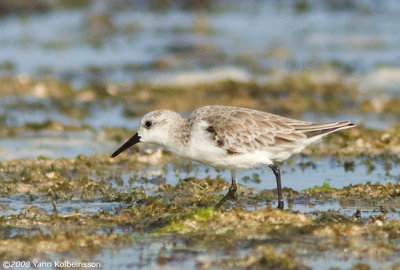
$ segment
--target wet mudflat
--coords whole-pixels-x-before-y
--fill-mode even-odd
[[[400,192],[398,154],[390,151],[396,147],[371,147],[368,152],[364,146],[355,144],[362,138],[365,143],[374,142],[376,137],[393,135],[387,130],[360,134],[349,130],[310,148],[306,153],[295,157],[283,164],[284,195],[287,209],[282,211],[275,209],[277,203],[274,179],[268,169],[256,169],[241,173],[237,198],[218,211],[213,208],[229,187],[229,173],[208,168],[202,165],[181,160],[165,152],[150,148],[137,148],[115,159],[109,158],[109,153],[92,155],[79,155],[73,158],[39,156],[35,158],[4,160],[0,162],[1,186],[1,243],[3,259],[46,260],[65,259],[86,261],[91,260],[101,261],[105,268],[182,268],[186,267],[204,269],[244,268],[319,269],[359,267],[384,268],[398,267],[400,227]],[[93,133],[112,144],[118,144],[109,137],[111,128]],[[334,149],[345,137],[347,141],[338,152]],[[73,134],[81,134],[80,131],[69,131]],[[120,134],[121,130],[116,127],[115,133]],[[40,129],[39,134],[48,132]]]
[[[14,6],[8,1],[1,6],[0,81],[0,260],[53,262],[57,260],[81,261],[99,261],[104,269],[400,269],[400,157],[399,94],[398,37],[392,34],[397,28],[399,4],[395,1],[388,1],[377,9],[373,4],[354,1],[299,1],[294,5],[269,2],[227,6],[220,3],[201,6],[170,7],[157,4],[138,11],[122,1],[120,7],[83,1],[77,6],[55,1],[55,6]],[[114,159],[109,156],[117,147],[134,133],[141,115],[153,109],[169,108],[187,115],[195,108],[210,104],[244,106],[316,122],[348,119],[358,123],[357,128],[332,134],[281,164],[286,210],[277,210],[275,179],[267,167],[242,172],[238,175],[239,187],[236,198],[217,211],[213,207],[229,189],[230,174],[178,158],[155,147],[139,145]],[[275,27],[254,27],[265,20]],[[366,23],[375,30],[374,34],[365,30]]]

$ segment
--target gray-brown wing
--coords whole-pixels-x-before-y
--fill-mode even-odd
[[[209,124],[205,131],[210,132],[210,136],[217,146],[226,150],[228,154],[237,154],[250,152],[259,149],[265,149],[272,146],[277,147],[288,148],[295,147],[299,141],[307,137],[290,125],[307,125],[310,123],[282,117],[264,112],[242,108],[222,106],[206,106],[194,112],[193,117],[205,121]]]

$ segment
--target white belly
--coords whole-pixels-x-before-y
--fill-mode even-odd
[[[183,150],[176,154],[202,163],[216,168],[227,169],[248,169],[265,165],[271,165],[272,161],[269,159],[268,154],[264,151],[256,151],[244,154],[228,154],[226,150],[222,148],[216,146],[208,137],[203,136],[194,137]]]

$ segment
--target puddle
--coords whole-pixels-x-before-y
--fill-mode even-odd
[[[400,166],[394,166],[388,175],[383,166],[377,166],[372,172],[368,172],[368,168],[361,163],[355,165],[353,171],[346,171],[343,166],[329,159],[322,159],[313,163],[315,168],[300,169],[299,164],[293,165],[289,165],[285,164],[281,166],[282,178],[282,186],[299,191],[316,186],[322,186],[325,181],[332,187],[339,188],[350,185],[362,184],[379,182],[384,183],[388,181],[396,184],[400,175]],[[203,179],[207,177],[216,178],[219,176],[229,182],[231,178],[230,171],[217,171],[210,167],[196,163],[192,163],[190,173],[180,168],[174,168],[170,163],[166,172],[159,169],[159,173],[165,177],[167,184],[176,185],[180,179],[191,178]],[[272,172],[269,168],[258,168],[238,172],[238,182],[245,187],[250,187],[261,190],[264,189],[272,189],[276,188],[275,178]],[[256,183],[252,180],[255,176],[257,179]],[[156,175],[157,171],[153,170],[153,174]],[[146,174],[145,170],[142,174]]]
[[[102,153],[111,153],[115,147],[115,143],[98,139],[96,135],[91,131],[73,132],[42,131],[42,132],[27,134],[18,138],[0,139],[0,160],[10,160],[24,158],[35,159],[40,156],[51,158],[59,158],[61,157],[72,158],[82,154],[87,155],[92,155]]]
[[[209,266],[205,269],[226,269],[226,264],[230,265],[234,260],[229,250],[223,250],[208,252],[203,249],[181,249],[173,244],[179,242],[179,235],[176,240],[168,239],[160,239],[156,242],[137,236],[138,241],[135,246],[123,249],[115,253],[104,252],[94,259],[103,261],[103,267],[109,269],[129,269],[133,268],[142,269],[196,269],[203,265]],[[386,261],[362,259],[349,256],[345,256],[340,252],[334,251],[327,254],[323,253],[316,256],[308,253],[304,250],[304,253],[300,261],[312,269],[349,269],[353,266],[359,264],[369,265],[373,269],[389,269],[393,265],[400,262],[400,259],[396,258]],[[233,255],[238,257],[250,254],[255,251],[245,249]],[[217,262],[221,263],[224,259],[232,261],[218,266],[215,265],[210,267],[210,262]],[[243,267],[238,267],[234,269],[240,269]],[[303,250],[298,250],[300,254]],[[308,242],[305,238],[303,241]]]
[[[0,115],[5,119],[0,119],[6,124],[12,126],[18,126],[30,123],[42,123],[48,121],[52,121],[66,125],[87,125],[99,131],[105,126],[112,127],[124,127],[132,129],[136,129],[140,121],[140,118],[132,118],[124,116],[123,107],[124,106],[120,105],[104,108],[98,104],[93,104],[89,115],[81,119],[70,117],[61,112],[57,111],[49,105],[45,108],[40,108],[40,104],[44,104],[50,101],[46,99],[37,101],[39,105],[36,108],[32,106],[29,107],[30,102],[25,100],[17,101],[12,97],[3,97],[0,101]],[[28,107],[22,109],[19,107],[23,104]],[[28,96],[20,96],[19,99],[23,99]]]
[[[96,201],[57,201],[56,206],[58,215],[74,215],[75,211],[82,215],[92,215],[102,211],[107,211],[110,213],[114,213],[122,208],[127,207],[127,204],[123,204],[115,202],[103,202],[98,200]],[[22,213],[27,209],[33,207],[37,207],[39,210],[44,211],[49,215],[53,214],[53,204],[49,201],[42,201],[38,200],[32,201],[17,199],[4,198],[0,198],[0,209],[2,209],[0,216],[18,215]]]
[[[188,269],[184,267],[193,267],[193,262],[184,263],[180,263],[177,265],[167,265],[163,267],[157,264],[156,260],[159,252],[161,248],[166,244],[162,242],[154,242],[149,239],[147,241],[144,239],[135,245],[135,246],[127,248],[121,250],[116,253],[104,252],[100,255],[96,257],[97,260],[101,260],[103,263],[103,268],[106,269],[172,269]]]
[[[354,258],[342,258],[340,255],[336,258],[331,258],[337,255],[333,253],[328,256],[323,256],[305,260],[305,263],[313,269],[329,270],[330,269],[350,269],[350,267],[359,264],[369,265],[370,269],[390,269],[393,264],[400,262],[400,259],[396,259],[389,261],[380,261],[362,260]]]
[[[357,207],[357,204],[353,205],[342,205],[341,203],[333,201],[331,202],[321,202],[314,200],[310,200],[310,203],[306,204],[299,202],[295,199],[293,203],[285,202],[288,207],[291,211],[298,211],[302,213],[307,213],[311,214],[315,212],[319,212],[334,211],[342,215],[349,217],[353,216],[359,209],[360,211],[361,218],[368,218],[374,215],[381,215],[382,213],[378,205],[375,207],[370,207],[360,204]],[[390,211],[385,214],[385,219],[390,220],[400,220],[400,211],[392,212],[394,211]],[[277,201],[272,203],[277,206]]]

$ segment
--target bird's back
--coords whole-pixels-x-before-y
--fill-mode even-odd
[[[239,155],[262,150],[269,154],[274,161],[281,161],[287,158],[295,152],[299,152],[311,143],[317,141],[323,136],[332,132],[339,130],[353,127],[355,125],[348,121],[314,124],[307,122],[284,117],[269,113],[245,108],[225,106],[205,106],[194,111],[188,121],[190,125],[195,125],[198,123],[203,123],[206,133],[215,146],[225,150],[227,155]]]

